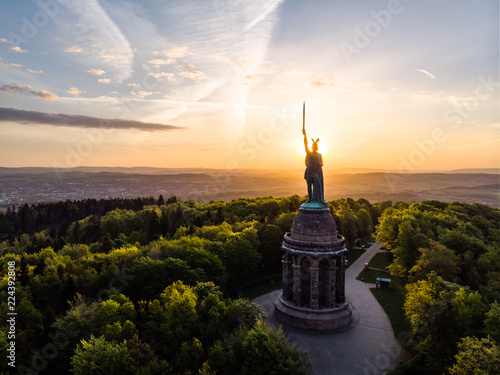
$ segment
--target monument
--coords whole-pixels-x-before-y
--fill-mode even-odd
[[[283,291],[275,302],[275,314],[279,321],[287,325],[297,328],[318,331],[329,331],[341,329],[349,325],[352,319],[352,315],[345,297],[345,273],[346,263],[345,256],[348,251],[345,247],[345,240],[337,231],[335,220],[329,211],[327,203],[324,199],[324,186],[322,169],[323,163],[322,156],[318,151],[319,138],[313,141],[310,151],[305,128],[305,102],[303,112],[303,128],[304,142],[306,154],[306,169],[304,177],[307,183],[308,199],[300,208],[292,224],[291,232],[285,234],[282,245],[283,283]]]

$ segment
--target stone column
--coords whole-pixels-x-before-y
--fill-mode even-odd
[[[293,295],[293,284],[292,265],[292,261],[286,260],[290,258],[289,257],[288,251],[285,250],[282,261],[283,267],[283,293],[282,295],[284,300],[291,300]]]
[[[310,308],[314,310],[318,310],[319,308],[318,292],[319,276],[319,267],[312,267],[312,266],[309,268],[310,272],[310,305],[309,303]]]
[[[296,306],[300,306],[301,296],[301,288],[300,269],[300,265],[293,264],[292,266],[293,270],[293,302]]]
[[[325,300],[327,309],[328,308],[333,308],[335,307],[336,295],[336,274],[337,268],[335,265],[335,260],[332,260],[332,265],[328,270],[328,279],[327,294]]]
[[[337,272],[336,289],[336,302],[340,303],[344,303],[345,301],[345,271],[346,267],[345,262],[345,253],[342,253],[338,259],[340,264],[339,265]]]

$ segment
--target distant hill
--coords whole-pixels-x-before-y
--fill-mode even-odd
[[[469,169],[458,169],[449,171],[449,173],[483,173],[496,174],[500,174],[500,169],[490,168],[471,168]]]
[[[75,200],[87,198],[108,198],[156,196],[161,194],[165,197],[176,196],[183,200],[192,199],[196,201],[226,200],[267,196],[283,197],[295,194],[306,195],[306,187],[302,169],[292,170],[239,170],[179,168],[154,168],[144,167],[124,168],[102,167],[81,167],[57,172],[51,168],[0,168],[0,208],[4,209],[9,206],[70,199]],[[468,203],[481,203],[500,208],[500,175],[492,173],[461,173],[457,171],[444,173],[393,173],[383,172],[373,169],[324,170],[326,200],[349,197],[355,199],[363,197],[372,202],[387,200],[411,202],[433,199],[443,201],[458,201]]]
[[[219,173],[226,170],[211,168],[170,168],[148,167],[118,167],[96,166],[83,166],[73,168],[61,169],[58,171],[65,172],[84,172],[95,173],[106,172],[136,174],[148,174],[152,175],[190,173]],[[378,173],[401,173],[400,171],[392,169],[368,168],[357,168],[345,167],[347,168],[329,169],[325,169],[328,173],[343,174]],[[500,174],[500,169],[490,168],[471,168],[467,169],[443,170],[418,170],[413,173],[477,173]],[[0,167],[0,174],[11,173],[49,173],[55,170],[49,167]],[[297,169],[275,170],[277,169],[249,169],[233,170],[230,172],[235,174],[242,173],[244,174],[249,173],[270,174],[278,172],[299,172],[304,170],[297,167]]]

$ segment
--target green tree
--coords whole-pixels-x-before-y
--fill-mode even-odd
[[[394,255],[394,261],[388,268],[393,275],[406,279],[409,271],[415,264],[418,257],[420,255],[418,249],[426,246],[428,241],[425,235],[421,233],[419,229],[415,229],[411,220],[404,220],[399,227],[396,247],[392,251]]]
[[[495,340],[496,342],[500,342],[500,304],[496,301],[490,306],[490,310],[486,314],[486,318],[484,322],[485,324],[485,332]]]
[[[365,208],[361,208],[357,213],[356,216],[360,223],[360,228],[358,228],[358,232],[361,237],[367,236],[373,233],[373,225],[372,218],[370,214]]]
[[[306,354],[296,347],[289,343],[280,329],[275,329],[267,326],[260,321],[254,328],[252,328],[242,343],[242,357],[243,361],[242,372],[243,375],[258,374],[275,375],[310,374],[310,366]]]
[[[279,269],[281,265],[281,259],[282,255],[281,250],[281,244],[283,240],[283,235],[279,227],[275,225],[269,224],[261,231],[259,237],[260,241],[260,245],[259,250],[262,255],[262,262],[263,266],[267,269]]]
[[[500,348],[496,345],[495,341],[490,338],[485,338],[479,339],[475,337],[464,337],[458,345],[459,352],[455,356],[455,363],[449,370],[450,375],[485,375],[500,374]]]
[[[106,341],[103,336],[96,338],[92,335],[89,341],[82,340],[80,345],[76,348],[75,353],[71,359],[71,364],[72,372],[76,375],[129,375],[134,375],[137,370],[137,365],[131,356],[129,356],[128,350],[125,342],[121,343],[111,342]]]
[[[412,327],[412,335],[417,349],[426,359],[428,372],[438,373],[451,364],[458,340],[463,335],[472,335],[480,333],[482,320],[484,319],[485,307],[478,292],[473,292],[456,284],[445,281],[433,271],[428,276],[427,280],[420,280],[415,283],[407,285],[407,295],[404,308]]]
[[[410,271],[410,276],[414,282],[415,281],[425,279],[428,274],[433,271],[444,279],[453,282],[457,281],[457,276],[460,270],[458,257],[454,251],[435,241],[430,241],[429,247],[423,248],[419,248],[418,250],[421,254],[416,263]]]

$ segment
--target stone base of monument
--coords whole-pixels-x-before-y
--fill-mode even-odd
[[[281,323],[299,329],[315,331],[335,331],[346,327],[352,322],[352,314],[349,308],[347,301],[333,308],[323,308],[316,310],[298,307],[284,300],[281,293],[275,303],[275,307],[274,314]]]

